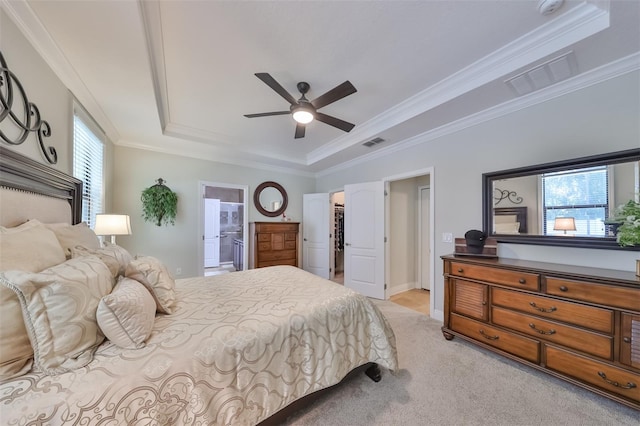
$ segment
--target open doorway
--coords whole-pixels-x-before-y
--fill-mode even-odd
[[[434,242],[432,230],[433,226],[433,169],[424,169],[384,179],[386,192],[385,215],[385,233],[387,240],[385,258],[385,281],[387,285],[387,296],[391,301],[432,316],[434,304],[433,277],[434,260],[432,255]]]
[[[330,254],[330,263],[331,267],[330,276],[331,280],[344,285],[344,210],[345,206],[344,202],[344,191],[339,191],[330,194],[331,208],[331,222],[330,227],[333,231],[331,235],[330,243],[331,247]]]
[[[213,275],[248,269],[246,263],[248,251],[248,220],[246,211],[248,187],[242,185],[208,182],[199,182],[199,188],[201,196],[200,217],[201,240],[199,244],[201,275]]]

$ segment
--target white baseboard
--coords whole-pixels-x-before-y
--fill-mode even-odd
[[[418,282],[414,281],[413,282],[409,282],[401,284],[395,285],[390,289],[390,293],[389,296],[392,296],[409,290],[419,288],[418,286]]]

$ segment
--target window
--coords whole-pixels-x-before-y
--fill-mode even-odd
[[[542,192],[544,204],[544,212],[543,222],[545,235],[560,235],[564,231],[553,231],[556,217],[571,217],[575,219],[576,230],[570,233],[574,235],[589,236],[605,236],[605,230],[604,221],[607,217],[608,207],[609,186],[607,165],[590,168],[552,173],[542,174]]]
[[[103,205],[103,186],[104,136],[97,125],[83,109],[76,105],[74,109],[74,135],[73,170],[74,176],[83,181],[82,200],[82,220],[92,228],[95,224],[95,214],[102,213]]]

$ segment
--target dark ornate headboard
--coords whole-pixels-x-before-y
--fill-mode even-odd
[[[516,221],[519,222],[519,234],[526,234],[528,229],[527,224],[527,207],[504,207],[500,208],[494,208],[494,216],[515,215],[516,217]]]
[[[60,199],[67,200],[71,207],[72,224],[80,223],[82,216],[82,181],[4,147],[0,146],[0,186]]]

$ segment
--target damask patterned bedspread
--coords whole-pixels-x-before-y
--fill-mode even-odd
[[[254,425],[303,396],[338,383],[352,369],[372,361],[390,370],[398,369],[394,334],[387,321],[377,308],[364,297],[344,287],[290,266],[278,266],[208,277],[178,280],[176,284],[178,302],[176,313],[169,315],[157,315],[153,332],[143,349],[123,350],[108,342],[102,343],[90,365],[55,377],[30,373],[0,385],[0,418],[3,425],[47,424],[110,425]]]

